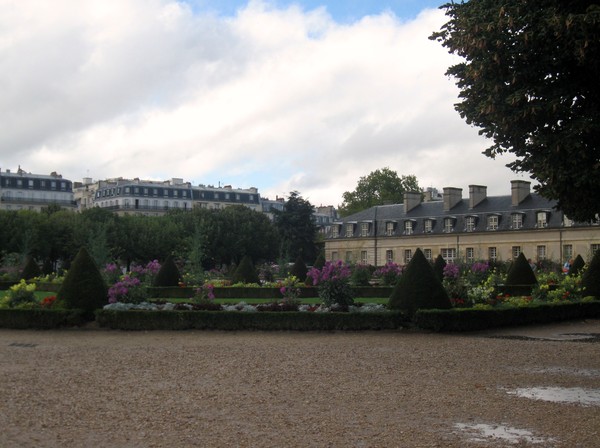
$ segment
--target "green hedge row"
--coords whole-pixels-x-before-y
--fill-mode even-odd
[[[259,299],[281,299],[282,296],[279,288],[273,287],[217,287],[212,291],[217,299],[229,299],[233,298],[248,299],[254,298]],[[194,289],[189,287],[148,287],[149,296],[153,298],[191,298],[194,294]],[[392,291],[391,287],[353,287],[354,298],[366,298],[389,297]],[[317,287],[301,287],[300,299],[305,298],[314,298],[318,297]]]
[[[600,317],[600,301],[561,304],[546,304],[515,308],[481,310],[469,308],[459,308],[448,310],[418,310],[412,322],[419,328],[442,332],[455,332],[474,331],[500,327],[550,323],[569,320]]]
[[[137,310],[125,311],[97,310],[96,319],[100,327],[125,330],[227,330],[231,331],[242,330],[289,331],[327,331],[344,330],[348,331],[397,329],[407,324],[405,316],[399,312],[367,313],[323,313],[301,312],[258,312],[254,313],[242,312],[212,311],[141,311]]]
[[[86,321],[83,310],[63,310],[41,309],[34,309],[30,310],[24,309],[0,309],[0,328],[17,329],[53,329],[62,327],[77,326],[83,325]]]

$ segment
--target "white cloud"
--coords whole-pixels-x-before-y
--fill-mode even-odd
[[[401,174],[415,174],[422,186],[466,186],[471,183],[489,185],[489,194],[508,194],[511,174],[502,161],[491,161],[481,154],[487,143],[462,121],[452,107],[458,91],[444,73],[453,58],[427,37],[446,20],[439,10],[425,10],[415,21],[403,22],[390,14],[372,15],[350,24],[336,24],[322,7],[308,12],[294,6],[282,10],[256,0],[230,18],[195,14],[184,4],[166,0],[131,0],[91,2],[68,0],[13,2],[0,1],[0,82],[5,88],[0,103],[4,132],[0,134],[0,160],[3,168],[20,166],[35,173],[58,171],[74,181],[86,176],[101,178],[121,176],[164,179],[177,176],[198,183],[227,183],[241,188],[257,186],[262,194],[274,197],[296,190],[315,204],[340,204],[343,191],[354,189],[359,178],[378,168],[389,167]]]

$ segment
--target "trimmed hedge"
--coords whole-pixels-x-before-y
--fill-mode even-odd
[[[459,308],[448,310],[418,310],[413,321],[418,328],[442,332],[451,332],[474,331],[500,327],[550,323],[568,320],[600,317],[600,301],[592,301],[590,302],[582,302],[562,304],[546,304],[515,308],[482,310],[470,308]]]
[[[248,330],[277,331],[336,331],[391,330],[400,328],[407,323],[406,317],[400,312],[364,313],[323,313],[301,312],[256,312],[198,311],[148,311],[132,310],[128,311],[98,310],[96,314],[96,319],[100,327],[124,330],[225,330],[229,331]]]
[[[213,291],[216,298],[223,299],[235,298],[246,299],[256,298],[259,299],[281,299],[282,296],[279,288],[254,287],[216,287]],[[149,297],[156,298],[191,298],[194,294],[194,288],[186,287],[150,287],[148,290]],[[352,287],[354,298],[376,298],[389,297],[393,289],[392,287]],[[314,298],[318,297],[317,287],[301,287],[300,299],[305,298]]]
[[[67,310],[39,309],[0,309],[0,328],[17,329],[53,329],[62,327],[77,326],[83,325],[86,321],[84,311],[75,309]]]

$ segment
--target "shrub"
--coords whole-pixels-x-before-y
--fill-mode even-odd
[[[584,296],[592,296],[600,299],[600,250],[595,252],[593,257],[583,275],[581,284],[584,289]]]
[[[354,265],[354,267],[351,274],[350,281],[353,286],[369,286],[369,282],[371,278],[371,271],[369,266],[361,264]]]
[[[239,265],[232,276],[232,280],[234,284],[239,283],[250,283],[260,284],[260,280],[252,261],[250,257],[246,255],[242,259]]]
[[[118,302],[127,303],[141,303],[148,299],[147,287],[137,278],[126,274],[122,279],[114,283],[108,290],[108,303],[114,303]]]
[[[95,263],[85,248],[83,246],[77,254],[70,267],[57,294],[57,300],[68,308],[84,310],[88,318],[93,316],[93,311],[100,308],[107,303],[107,287],[102,276]]]
[[[578,275],[581,272],[585,265],[585,262],[581,255],[577,255],[573,263],[570,267],[569,272],[568,274],[574,276]]]
[[[509,269],[506,280],[506,285],[509,286],[537,285],[537,281],[536,277],[528,261],[522,251]]]
[[[315,261],[313,265],[314,268],[319,269],[319,270],[323,268],[326,262],[325,258],[322,252],[320,252]]]
[[[41,271],[37,263],[33,257],[27,257],[27,261],[21,273],[21,278],[27,280],[37,277],[41,275]]]
[[[398,309],[403,311],[407,314],[412,317],[418,309],[447,309],[452,307],[450,300],[441,282],[420,249],[417,249],[415,254],[406,268],[398,283],[391,294],[388,305],[389,309]]]
[[[172,255],[169,255],[163,264],[158,271],[154,280],[154,286],[159,287],[165,287],[178,286],[181,280],[181,276],[178,268],[175,263]]]
[[[290,271],[291,275],[296,277],[300,282],[304,282],[306,280],[308,269],[302,258],[302,257],[299,256],[296,260]]]
[[[444,269],[446,265],[446,263],[443,257],[442,257],[440,253],[436,258],[433,266],[433,270],[436,277],[440,282],[442,282],[444,277]]]
[[[313,280],[313,285],[317,286],[319,298],[324,306],[329,307],[336,305],[342,308],[346,308],[353,304],[353,294],[349,283],[350,271],[349,267],[344,264],[339,260],[336,262],[326,262],[322,269],[312,268],[307,275]]]
[[[393,262],[387,262],[385,265],[376,269],[373,274],[373,277],[382,279],[380,280],[384,286],[395,286],[399,279],[402,274],[402,268],[397,264]]]
[[[25,308],[31,308],[37,304],[34,292],[36,288],[36,284],[27,284],[26,279],[21,279],[19,283],[11,286],[4,296],[2,302],[4,304],[10,308],[18,307]]]

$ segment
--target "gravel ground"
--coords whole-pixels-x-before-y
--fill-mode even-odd
[[[409,332],[323,333],[204,332],[127,332],[91,329],[52,331],[0,330],[0,447],[465,447],[535,446],[540,447],[600,447],[600,403],[559,403],[516,396],[518,388],[562,387],[588,395],[600,394],[600,345],[597,340],[549,340],[551,327],[537,327],[531,334],[510,332],[446,335]],[[600,334],[600,321],[585,322],[585,332]],[[566,327],[561,331],[574,333],[582,327]]]

